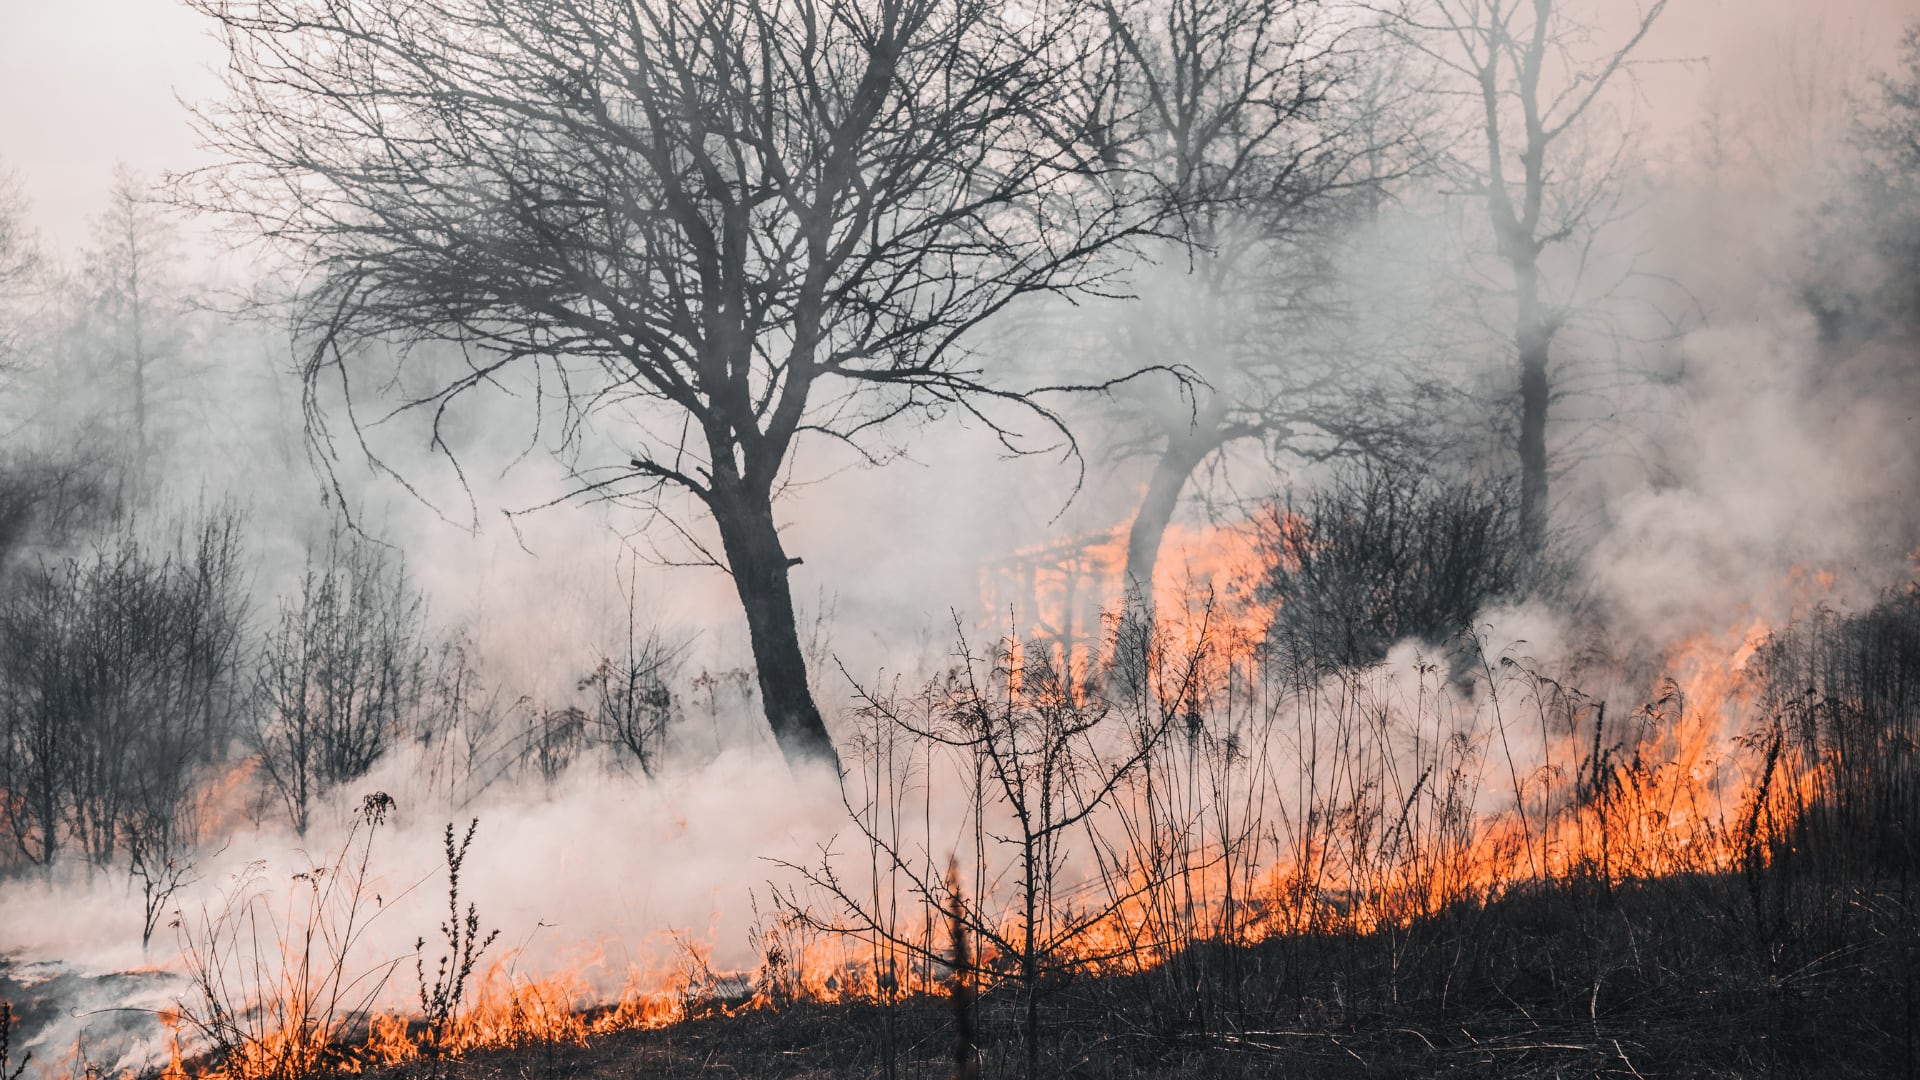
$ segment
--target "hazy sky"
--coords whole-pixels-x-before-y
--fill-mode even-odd
[[[84,240],[87,219],[99,209],[116,160],[151,174],[193,163],[197,141],[175,96],[204,97],[218,88],[209,68],[220,59],[219,46],[205,34],[203,20],[173,0],[0,0],[0,165],[17,173],[33,206],[33,216],[46,238],[65,250]]]
[[[101,202],[114,163],[121,160],[149,174],[190,165],[197,159],[196,140],[175,95],[197,100],[217,90],[211,68],[222,58],[199,18],[176,0],[0,0],[0,165],[19,173],[44,236],[66,251],[84,240],[87,221]],[[1734,95],[1777,92],[1784,52],[1814,42],[1831,58],[1850,65],[1884,60],[1902,22],[1920,19],[1920,0],[1674,0],[1648,56],[1708,59],[1706,64],[1671,65],[1649,75],[1648,88],[1669,137],[1696,119],[1710,79],[1719,78]],[[1631,0],[1604,0],[1628,14]]]

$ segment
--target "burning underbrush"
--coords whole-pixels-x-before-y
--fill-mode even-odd
[[[222,983],[214,940],[260,941],[216,920],[187,941],[197,1000],[172,1019],[196,1055],[170,1072],[242,1078],[363,1070],[554,1044],[584,1047],[623,1033],[833,1006],[880,1011],[868,1036],[910,1056],[905,1031],[946,1024],[941,1008],[961,983],[980,998],[980,1043],[1006,1068],[1046,1073],[1084,1039],[1088,1013],[1152,1025],[1169,1046],[1238,1046],[1236,1053],[1303,1053],[1314,1038],[1394,1016],[1422,1031],[1436,1063],[1452,1052],[1546,1069],[1578,1051],[1627,1071],[1680,1030],[1765,1008],[1777,1042],[1733,1042],[1739,1071],[1806,1064],[1796,1043],[1844,997],[1864,1035],[1891,1021],[1912,945],[1905,821],[1912,821],[1910,718],[1920,594],[1908,590],[1851,619],[1820,610],[1775,631],[1750,622],[1682,642],[1635,709],[1612,708],[1480,637],[1454,644],[1471,666],[1404,647],[1377,668],[1314,670],[1289,655],[1235,655],[1212,636],[1213,608],[1167,612],[1131,657],[1117,641],[1093,681],[1065,679],[1046,648],[1011,645],[968,655],[932,685],[862,691],[843,789],[852,835],[771,867],[753,928],[754,962],[735,974],[714,972],[710,948],[679,937],[667,962],[629,966],[618,990],[586,969],[529,975],[516,952],[485,956],[492,936],[457,891],[463,847],[448,831],[449,903],[439,942],[420,941],[413,957],[351,974],[303,952],[280,962],[281,982]],[[286,920],[302,949],[351,945],[352,904],[330,916]],[[321,910],[362,886],[351,863],[309,881]],[[1720,978],[1709,1012],[1647,1021],[1647,1010],[1701,990]],[[420,1005],[404,1012],[374,1006],[410,963]],[[1876,1001],[1830,988],[1860,978],[1886,992]]]
[[[1823,608],[1819,575],[1797,575],[1774,600],[1635,665],[1512,586],[1498,520],[1480,530],[1479,493],[1461,488],[1381,517],[1341,521],[1335,502],[1276,510],[1264,525],[1174,538],[1222,588],[1170,588],[1095,615],[1076,614],[1076,589],[1111,593],[1120,560],[1112,538],[1082,546],[1076,585],[1029,574],[1020,632],[959,645],[931,678],[860,681],[838,731],[846,771],[836,786],[734,755],[677,773],[669,758],[676,707],[655,653],[602,665],[647,676],[583,682],[634,735],[610,760],[566,742],[595,723],[588,711],[560,712],[562,735],[530,724],[523,770],[492,790],[445,779],[454,728],[312,795],[259,773],[272,745],[207,777],[183,806],[197,842],[251,788],[297,808],[312,840],[239,831],[231,857],[178,843],[133,866],[145,937],[161,930],[151,967],[171,979],[158,1038],[106,1058],[78,1044],[63,1060],[46,1023],[32,1047],[42,1070],[275,1080],[619,1047],[671,1057],[672,1031],[812,1031],[798,1050],[859,1038],[841,1065],[876,1075],[986,1063],[1039,1076],[1081,1065],[1121,1076],[1204,1066],[1219,1075],[1257,1075],[1282,1054],[1338,1076],[1349,1058],[1407,1072],[1469,1064],[1498,1075],[1724,1066],[1733,1074],[1804,1069],[1835,1031],[1852,1039],[1836,1070],[1915,1061],[1916,968],[1914,710],[1920,685],[1920,590],[1908,585],[1856,615]],[[1428,566],[1489,584],[1442,592],[1418,579]],[[296,842],[296,855],[260,856],[235,846]],[[353,783],[382,793],[342,803]]]

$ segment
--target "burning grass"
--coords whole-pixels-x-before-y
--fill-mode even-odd
[[[1363,1077],[1379,1075],[1701,1077],[1898,1075],[1899,971],[1860,954],[1805,971],[1778,972],[1751,944],[1751,929],[1740,916],[1742,882],[1721,876],[1639,882],[1609,891],[1572,887],[1518,891],[1489,904],[1462,904],[1392,932],[1293,935],[1177,959],[1176,967],[1215,975],[1186,989],[1190,1009],[1175,1009],[1175,981],[1159,969],[1065,979],[1044,999],[1040,1019],[1049,1036],[1038,1056],[1042,1075]],[[457,1061],[413,1056],[364,1067],[399,1077],[623,1077],[713,1075],[879,1077],[954,1075],[955,1013],[950,997],[918,993],[744,1008],[706,1007],[677,1014],[671,1024],[592,1027],[582,1036],[470,1047]],[[1005,984],[982,991],[968,1048],[976,1054],[981,1076],[1020,1075],[1026,1067],[1022,995]]]
[[[1900,836],[1910,784],[1910,675],[1919,594],[1905,593],[1853,621],[1825,614],[1780,633],[1752,623],[1682,642],[1647,702],[1625,713],[1475,639],[1454,645],[1474,667],[1410,656],[1382,669],[1317,668],[1272,642],[1217,641],[1204,604],[1189,625],[1165,609],[1151,636],[1112,644],[1098,678],[1068,677],[1046,647],[964,652],[948,676],[915,692],[865,692],[844,789],[859,845],[790,865],[757,929],[756,971],[718,976],[692,944],[669,970],[637,971],[610,997],[581,971],[528,977],[511,954],[478,964],[493,939],[457,897],[466,844],[447,831],[450,896],[440,967],[415,959],[422,1009],[412,1018],[370,1007],[393,966],[347,975],[366,851],[311,876],[306,921],[286,920],[279,977],[224,982],[233,927],[211,926],[194,974],[207,1009],[180,1017],[207,1049],[170,1072],[240,1080],[282,1080],[324,1071],[407,1070],[467,1057],[506,1063],[567,1045],[565,1069],[606,1070],[595,1047],[620,1046],[667,1072],[691,1069],[682,1033],[736,1028],[877,1076],[934,1068],[957,1020],[939,1004],[979,994],[979,1028],[943,1059],[1047,1076],[1070,1063],[1120,1076],[1187,1068],[1249,1076],[1281,1059],[1314,1061],[1324,1075],[1451,1068],[1502,1075],[1728,1068],[1731,1074],[1812,1068],[1816,1033],[1852,1032],[1855,1064],[1902,1061],[1886,1039],[1912,1026],[1914,916]],[[846,1056],[813,1042],[836,1015],[885,1047]],[[1840,865],[1829,852],[1853,837],[1863,799],[1882,837]],[[1783,706],[1781,686],[1811,670],[1825,680]]]
[[[322,1072],[668,1074],[724,1064],[742,1071],[887,1076],[910,1074],[1266,1075],[1281,1061],[1324,1076],[1453,1072],[1483,1075],[1846,1075],[1920,1066],[1920,906],[1911,894],[1915,704],[1920,701],[1920,587],[1852,617],[1823,610],[1776,628],[1749,618],[1678,643],[1639,687],[1615,677],[1592,690],[1476,633],[1355,667],[1274,630],[1275,599],[1256,590],[1159,598],[1152,620],[1109,619],[1101,648],[1083,653],[1045,638],[958,649],[948,670],[924,686],[864,686],[845,737],[844,842],[771,868],[749,971],[715,972],[709,946],[681,937],[674,962],[629,968],[613,990],[601,957],[546,974],[524,970],[521,950],[501,949],[460,882],[475,831],[445,833],[448,899],[436,964],[423,934],[408,957],[357,958],[356,945],[382,906],[367,873],[388,804],[371,798],[339,855],[297,877],[282,908],[244,889],[184,932],[194,993],[171,1018],[178,1036],[169,1075],[244,1080],[295,1080]],[[411,959],[419,1010],[401,1007],[393,982]]]

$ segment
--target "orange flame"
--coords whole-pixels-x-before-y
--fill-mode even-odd
[[[1082,902],[1106,912],[1065,945],[1068,958],[1095,972],[1141,971],[1165,962],[1198,936],[1243,943],[1302,933],[1372,933],[1533,882],[1579,877],[1614,882],[1684,873],[1727,873],[1761,857],[1818,780],[1814,766],[1786,771],[1742,741],[1755,724],[1748,667],[1771,633],[1765,620],[1746,618],[1724,630],[1688,636],[1670,649],[1648,703],[1624,716],[1530,673],[1511,673],[1503,686],[1488,661],[1488,697],[1474,702],[1467,727],[1440,704],[1448,675],[1422,667],[1418,691],[1429,726],[1415,733],[1427,752],[1405,776],[1383,757],[1374,780],[1339,789],[1302,782],[1291,842],[1246,847],[1227,823],[1186,833],[1161,824],[1179,815],[1122,803],[1139,856],[1103,865]],[[471,1004],[439,1031],[395,1012],[376,1016],[363,1034],[329,1031],[276,1034],[277,1043],[198,1072],[202,1078],[257,1080],[276,1056],[351,1070],[532,1043],[579,1043],[608,1032],[665,1027],[696,1015],[781,1007],[794,1001],[881,1000],[944,990],[930,947],[916,953],[855,936],[784,937],[769,929],[755,971],[714,974],[708,948],[683,941],[681,963],[657,969],[629,968],[624,987],[609,999],[588,976],[600,957],[540,978],[516,973],[513,954],[499,959],[477,980]],[[1077,674],[1100,659],[1096,622],[1119,598],[1126,534],[1116,530],[1085,541],[1022,554],[983,584],[990,604],[1008,600],[1018,624]],[[1167,565],[1182,568],[1155,582],[1157,609],[1170,615],[1187,610],[1196,584],[1213,591],[1210,632],[1242,645],[1261,641],[1277,612],[1254,593],[1260,549],[1249,530],[1221,527],[1170,531]],[[983,940],[973,973],[984,992],[1015,975],[1014,965]],[[1250,769],[1256,753],[1228,738],[1211,767]],[[930,900],[913,933],[932,943],[945,913]],[[1382,721],[1367,752],[1386,753],[1404,735]],[[1501,710],[1525,705],[1540,722],[1524,733]],[[1791,588],[1828,588],[1830,575],[1795,574]],[[166,1076],[189,1075],[175,1039]],[[1190,742],[1184,767],[1200,768],[1204,751]],[[1163,619],[1176,635],[1199,635],[1175,616]]]

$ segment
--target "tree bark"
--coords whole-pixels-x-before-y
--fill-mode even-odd
[[[1545,543],[1549,486],[1545,436],[1549,403],[1549,382],[1546,368],[1548,339],[1544,334],[1523,336],[1521,341],[1520,378],[1521,414],[1518,447],[1521,469],[1521,522],[1524,538],[1530,550],[1537,554]]]
[[[1124,581],[1126,617],[1148,626],[1154,619],[1153,581],[1164,536],[1185,486],[1194,470],[1223,443],[1219,418],[1204,414],[1193,429],[1171,434],[1156,464],[1129,531]]]
[[[1537,296],[1537,270],[1530,262],[1514,266],[1519,296],[1516,329],[1516,341],[1520,371],[1520,394],[1521,412],[1517,447],[1521,472],[1520,515],[1523,538],[1530,552],[1537,555],[1545,544],[1549,487],[1546,435],[1550,398],[1548,363],[1553,330]]]
[[[790,765],[805,763],[825,764],[838,772],[841,764],[810,690],[804,654],[801,648],[789,580],[791,561],[785,552],[774,521],[771,498],[755,490],[738,490],[714,492],[713,510],[730,571],[745,614],[764,712],[780,749]]]
[[[140,261],[136,238],[130,228],[129,245],[132,252],[129,277],[129,289],[131,302],[135,423],[136,431],[136,465],[144,482],[148,456],[147,381],[140,271]]]

